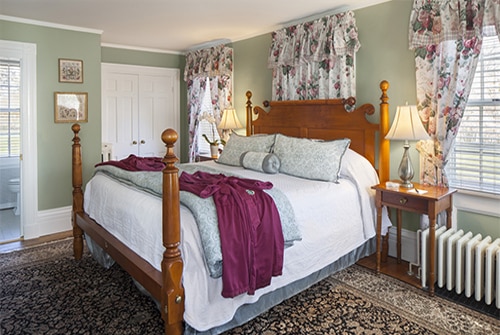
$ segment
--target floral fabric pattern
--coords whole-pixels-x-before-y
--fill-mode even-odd
[[[417,91],[417,104],[421,118],[431,138],[430,140],[420,141],[417,145],[420,155],[420,178],[423,183],[434,185],[447,186],[448,182],[444,170],[448,155],[453,145],[467,102],[482,45],[483,36],[487,34],[500,35],[500,0],[447,0],[443,1],[433,0],[415,0],[410,18],[409,37],[410,48],[415,51]]]
[[[272,33],[272,42],[268,59],[268,67],[273,70],[272,100],[301,100],[335,98],[346,98],[355,95],[355,80],[354,57],[360,46],[357,29],[353,12],[347,12],[325,17],[309,22],[281,29]]]
[[[210,48],[188,52],[186,56],[186,65],[184,73],[184,78],[187,84],[187,102],[189,134],[189,161],[193,162],[197,156],[198,148],[199,115],[201,111],[202,100],[206,89],[206,79],[208,76],[209,80],[214,117],[217,124],[221,121],[221,111],[230,106],[232,95],[233,49],[222,45],[218,45]]]

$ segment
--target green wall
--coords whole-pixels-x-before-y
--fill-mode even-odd
[[[37,44],[37,107],[37,119],[38,189],[38,210],[54,209],[72,204],[71,151],[72,138],[71,123],[54,123],[54,92],[88,92],[88,123],[81,123],[81,138],[86,147],[83,152],[84,172],[84,179],[88,180],[93,169],[93,165],[100,159],[101,119],[100,40],[100,34],[44,27],[35,25],[0,20],[1,39]],[[84,83],[80,84],[70,83],[58,83],[58,58],[81,59],[84,64]]]

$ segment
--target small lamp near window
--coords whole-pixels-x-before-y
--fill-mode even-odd
[[[237,129],[242,128],[242,126],[238,118],[237,119],[236,110],[233,108],[228,108],[223,111],[221,121],[218,126],[218,128],[222,130],[222,137],[224,141],[227,141],[233,129]]]
[[[420,119],[416,106],[407,106],[398,106],[395,118],[389,131],[385,138],[391,140],[404,140],[404,153],[398,170],[401,181],[401,186],[407,188],[412,188],[414,187],[411,181],[414,175],[414,172],[408,151],[410,146],[408,140],[414,140],[412,141],[428,139],[429,137]]]

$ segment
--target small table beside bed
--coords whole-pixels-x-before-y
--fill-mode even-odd
[[[73,125],[73,230],[75,259],[82,258],[84,239],[93,249],[97,246],[124,269],[158,302],[165,325],[165,334],[217,334],[238,326],[330,275],[353,264],[376,251],[376,220],[375,193],[370,187],[389,179],[389,146],[384,137],[389,127],[388,83],[384,80],[381,85],[380,124],[372,124],[365,118],[376,111],[370,103],[355,107],[355,98],[300,101],[274,101],[269,103],[269,110],[252,106],[251,93],[247,91],[247,136],[232,134],[218,161],[178,164],[173,149],[178,134],[171,128],[163,132],[162,139],[166,145],[165,168],[159,172],[119,172],[114,177],[109,166],[99,166],[83,191],[80,125]],[[200,172],[258,181],[273,186],[267,192],[275,201],[281,218],[284,242],[282,274],[272,277],[269,285],[228,298],[222,296],[224,278],[221,273],[224,265],[217,236],[217,222],[201,223],[198,210],[192,208],[193,196],[181,190],[179,178],[183,174],[195,174]],[[209,220],[216,213],[210,197],[203,204]],[[391,224],[385,214],[382,235]],[[380,148],[376,154],[377,133]]]

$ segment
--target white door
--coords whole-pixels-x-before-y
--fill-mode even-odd
[[[165,146],[161,139],[161,133],[167,128],[179,129],[180,124],[179,107],[179,69],[157,68],[111,64],[102,64],[102,141],[111,147],[111,159],[121,159],[133,154],[140,156],[163,156],[165,152]],[[180,151],[179,142],[174,153],[179,156]]]
[[[126,157],[130,154],[139,155],[138,144],[137,140],[138,134],[138,121],[139,117],[138,110],[138,75],[130,74],[106,73],[102,78],[102,141],[105,143],[110,143],[112,147],[112,159],[121,159]]]
[[[175,76],[169,75],[141,75],[139,79],[139,129],[138,134],[139,156],[158,156],[163,157],[165,154],[165,146],[161,139],[161,135],[164,130],[169,127],[176,129],[178,122],[178,111],[174,110],[175,106],[172,102],[176,100],[174,93]]]

